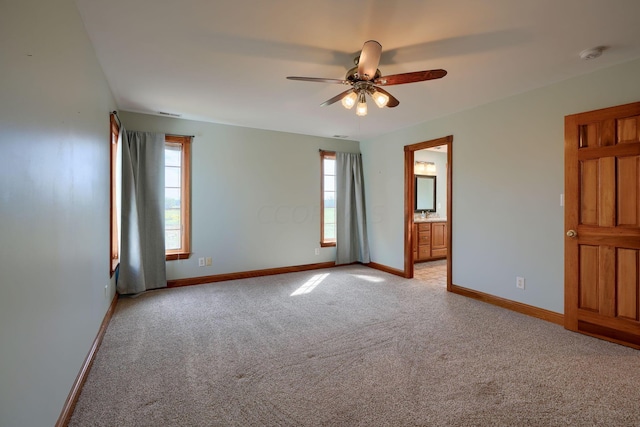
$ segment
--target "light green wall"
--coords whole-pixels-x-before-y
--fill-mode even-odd
[[[563,312],[563,213],[559,197],[563,190],[563,169],[564,116],[572,114],[636,101],[640,101],[640,59],[632,62],[596,72],[376,138],[361,142],[365,174],[367,207],[375,219],[369,223],[369,236],[373,261],[403,270],[404,211],[403,188],[404,146],[453,134],[453,211],[451,216],[453,227],[453,283],[465,287],[557,312]],[[525,276],[526,290],[522,291],[515,288],[515,276]]]
[[[54,426],[114,294],[114,288],[109,276],[109,112],[115,104],[73,1],[65,0],[35,1],[3,1],[0,16],[0,149],[0,288],[0,426]]]
[[[192,148],[192,255],[190,259],[167,262],[168,279],[192,277],[325,262],[335,260],[335,248],[322,248],[316,257],[314,249],[319,248],[320,232],[320,164],[319,149],[350,152],[359,152],[358,142],[253,129],[134,113],[122,112],[120,116],[126,129],[160,132],[195,136]],[[212,257],[213,265],[209,267],[198,267],[199,257]]]

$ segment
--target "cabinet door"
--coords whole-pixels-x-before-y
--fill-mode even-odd
[[[439,222],[437,223],[431,223],[431,241],[432,257],[447,257],[447,222]]]
[[[419,239],[418,228],[417,224],[413,224],[413,256],[414,260],[418,260],[418,241]]]

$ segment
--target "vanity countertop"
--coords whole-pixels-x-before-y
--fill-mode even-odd
[[[432,217],[428,218],[414,218],[414,223],[437,222],[446,222],[447,220],[447,218]]]

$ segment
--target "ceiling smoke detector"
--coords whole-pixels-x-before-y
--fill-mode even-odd
[[[579,55],[581,59],[585,60],[589,60],[594,59],[600,57],[605,49],[605,47],[599,46],[600,47],[596,47],[588,49],[583,50]]]

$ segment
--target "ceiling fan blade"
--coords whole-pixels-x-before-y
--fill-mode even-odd
[[[391,108],[393,108],[399,105],[399,102],[395,97],[385,90],[379,87],[377,87],[374,89],[388,96],[389,97],[389,101],[387,103],[386,107]]]
[[[344,97],[353,92],[354,92],[354,88],[352,88],[337,95],[321,104],[321,106],[327,106],[339,101]]]
[[[285,77],[290,80],[303,81],[315,82],[324,83],[330,83],[343,84],[347,85],[352,83],[348,81],[341,79],[333,79],[321,78],[305,77],[301,77],[287,76],[289,77]]]
[[[398,74],[380,77],[373,82],[377,85],[394,85],[410,83],[443,78],[447,73],[447,71],[442,69],[437,69],[433,70],[429,70]]]
[[[376,73],[380,59],[382,48],[379,42],[372,40],[370,40],[364,43],[358,62],[358,74],[361,80],[369,80],[373,79]]]

